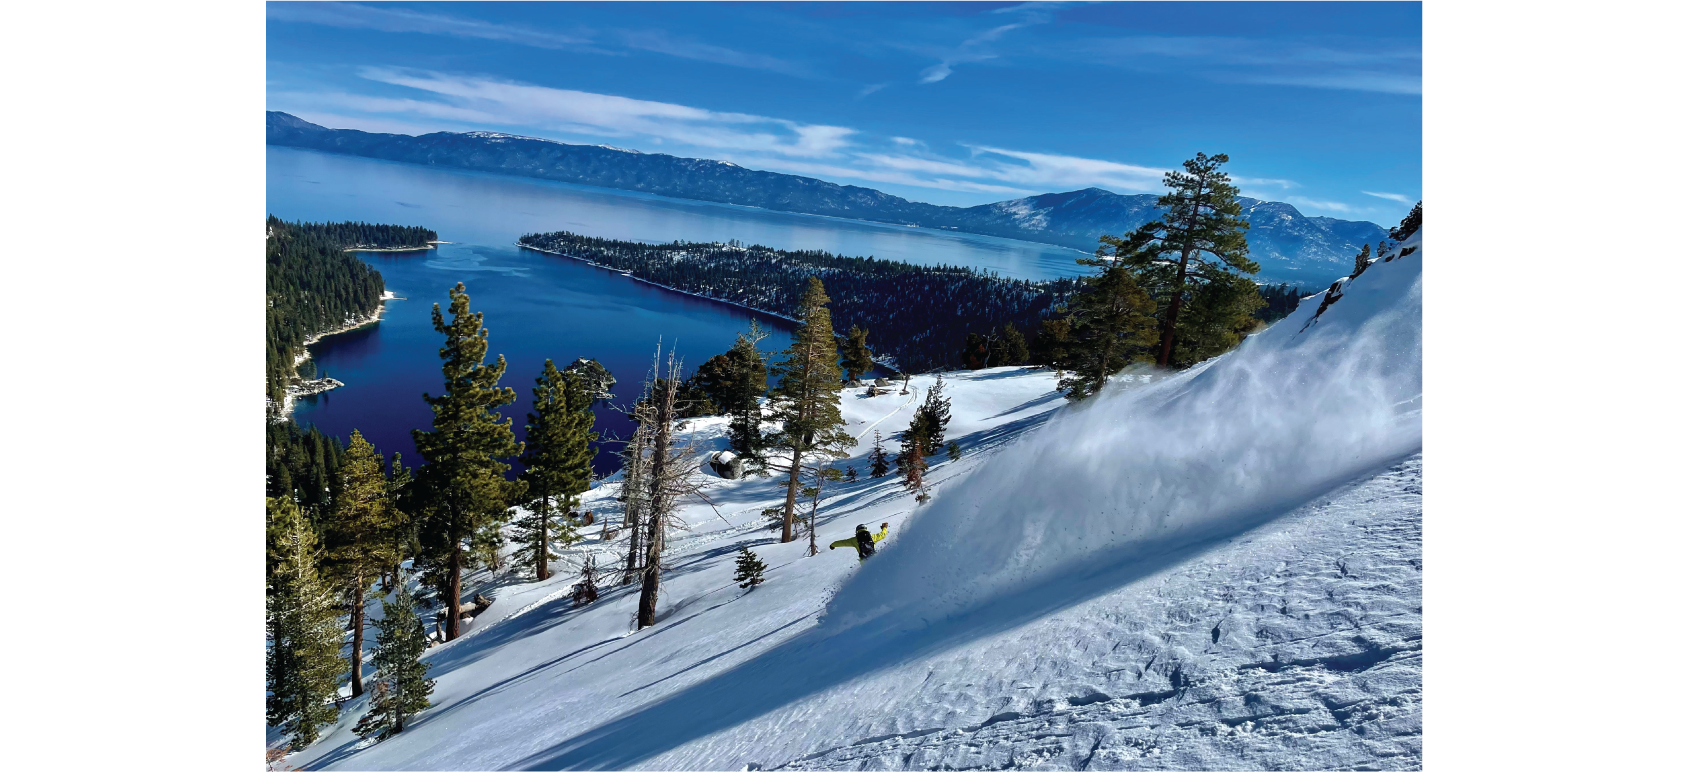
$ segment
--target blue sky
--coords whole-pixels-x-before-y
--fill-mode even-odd
[[[267,106],[331,127],[407,133],[481,129],[736,162],[744,166],[872,187],[915,200],[964,206],[1094,185],[1121,193],[1159,192],[1161,173],[1198,152],[1230,154],[1229,169],[1246,195],[1292,203],[1307,214],[1394,224],[1421,195],[1421,8],[1419,3],[462,3],[384,4],[268,3]]]

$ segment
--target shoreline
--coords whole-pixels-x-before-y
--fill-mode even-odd
[[[363,248],[357,247],[344,249],[343,252],[410,252],[427,251],[435,249],[440,244],[450,244],[454,242],[436,240],[427,242],[425,246],[393,248]]]
[[[564,257],[582,262],[588,265],[619,274],[627,278],[672,292],[697,298],[725,304],[795,323],[801,323],[798,319],[735,301],[718,298],[683,290],[638,277],[627,271],[624,271],[583,258],[560,252],[534,247],[517,242],[515,245],[519,248],[546,254]]]
[[[355,319],[339,327],[318,333],[307,338],[302,345],[302,352],[295,357],[293,364],[296,372],[298,366],[311,358],[310,346],[329,336],[359,329],[379,323],[385,312],[387,300],[403,300],[390,290],[384,290],[378,301],[378,307],[372,315]],[[299,379],[297,383],[290,383],[286,388],[282,405],[272,418],[272,423],[281,423],[290,419],[294,403],[300,398],[324,393],[346,384],[333,378]]]

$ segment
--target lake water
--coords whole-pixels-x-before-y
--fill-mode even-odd
[[[577,261],[517,249],[512,243],[524,233],[564,230],[601,237],[655,242],[736,240],[787,249],[813,249],[921,263],[969,265],[1016,277],[1039,278],[1077,274],[1076,250],[1017,241],[680,200],[545,181],[418,166],[268,146],[267,212],[288,220],[376,222],[430,227],[451,244],[418,253],[360,253],[402,300],[389,301],[380,324],[328,338],[311,347],[318,371],[347,385],[296,404],[294,419],[344,439],[355,427],[383,453],[402,452],[408,465],[419,464],[409,430],[430,427],[431,412],[420,396],[443,390],[438,350],[444,338],[431,328],[431,305],[448,303],[447,291],[461,280],[490,333],[489,360],[502,353],[509,365],[501,385],[516,388],[518,400],[500,411],[514,420],[519,439],[535,381],[547,357],[562,367],[579,357],[597,358],[617,377],[615,404],[630,404],[650,367],[659,341],[677,347],[689,370],[728,348],[753,317],[774,333],[761,346],[775,352],[788,345],[790,323],[751,311],[664,290]],[[599,430],[625,438],[632,427],[622,414],[602,402],[597,409]],[[602,474],[620,466],[603,446],[594,465]]]

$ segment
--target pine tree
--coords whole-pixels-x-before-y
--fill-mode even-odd
[[[355,429],[348,444],[346,460],[341,470],[341,493],[325,530],[327,573],[345,596],[350,607],[352,636],[350,680],[353,698],[363,695],[362,658],[364,636],[366,595],[377,577],[394,562],[392,533],[398,529],[399,519],[392,508],[381,456]]]
[[[738,554],[735,574],[732,579],[738,583],[739,587],[747,589],[752,588],[764,582],[764,572],[767,567],[748,547],[741,547]]]
[[[859,477],[857,470],[854,466],[851,466],[846,469],[844,480],[852,483],[858,481]]]
[[[1211,156],[1200,153],[1183,164],[1185,170],[1167,172],[1163,182],[1171,191],[1157,200],[1157,206],[1167,211],[1161,220],[1148,222],[1126,238],[1102,236],[1103,247],[1115,246],[1117,259],[1135,270],[1137,282],[1163,304],[1156,363],[1165,367],[1171,363],[1175,341],[1180,333],[1180,314],[1192,294],[1204,284],[1232,270],[1251,275],[1258,272],[1260,266],[1249,259],[1246,233],[1249,224],[1242,218],[1237,189],[1220,167],[1230,159],[1224,153]]]
[[[1403,241],[1418,231],[1422,226],[1422,201],[1418,201],[1398,226],[1391,229],[1388,235],[1389,239],[1398,243]]]
[[[946,446],[946,454],[949,461],[958,461],[962,456],[962,450],[957,442],[951,441]]]
[[[844,364],[846,372],[845,379],[852,381],[857,380],[864,374],[871,371],[873,367],[872,354],[866,343],[868,331],[853,325],[847,333],[847,340],[844,352]]]
[[[388,497],[388,509],[393,518],[393,528],[386,533],[389,541],[387,552],[388,564],[383,567],[384,589],[391,590],[399,577],[400,566],[407,557],[414,556],[418,550],[416,519],[411,516],[414,491],[411,486],[413,479],[411,470],[402,464],[402,454],[394,452],[388,465],[386,486]]]
[[[595,559],[594,555],[588,554],[584,559],[579,574],[579,578],[571,592],[574,607],[581,607],[597,601],[599,593],[597,583]]]
[[[435,683],[426,677],[431,665],[420,660],[428,645],[428,640],[413,597],[402,580],[393,601],[382,601],[383,617],[375,621],[377,646],[374,659],[377,670],[375,677],[376,685],[368,712],[353,729],[361,737],[375,736],[379,741],[403,731],[406,719],[430,707],[429,698]]]
[[[581,539],[564,515],[578,505],[580,495],[590,488],[594,450],[591,445],[599,436],[591,430],[595,417],[591,409],[593,398],[591,386],[580,376],[565,375],[547,358],[533,390],[533,411],[527,414],[525,452],[520,459],[526,467],[521,478],[526,484],[527,515],[518,520],[513,538],[520,546],[515,557],[521,564],[533,566],[537,581],[551,578],[550,561],[561,558],[553,549],[568,546]]]
[[[1238,345],[1248,333],[1261,326],[1255,313],[1267,304],[1254,281],[1246,276],[1222,271],[1213,271],[1211,276],[1193,292],[1181,324],[1181,331],[1169,363],[1175,367],[1186,367],[1220,354]]]
[[[903,477],[903,487],[916,494],[917,503],[923,503],[929,498],[925,490],[924,476],[928,466],[926,459],[925,436],[911,431],[906,433],[903,442],[902,451],[897,460],[898,467]]]
[[[912,418],[908,432],[920,434],[924,438],[923,447],[934,449],[942,446],[945,442],[945,434],[950,418],[950,399],[943,394],[945,384],[941,374],[935,384],[928,392],[921,406],[917,408]]]
[[[1050,367],[1058,372],[1070,369],[1070,347],[1073,342],[1071,320],[1065,316],[1066,308],[1056,309],[1063,316],[1053,319],[1048,319],[1040,321],[1040,328],[1031,346],[1032,361],[1036,364]]]
[[[1150,346],[1156,341],[1155,302],[1138,284],[1128,266],[1128,258],[1141,257],[1142,252],[1130,252],[1132,244],[1140,246],[1146,239],[1139,238],[1133,243],[1121,242],[1114,261],[1084,259],[1081,263],[1101,267],[1100,274],[1086,278],[1081,291],[1072,299],[1068,318],[1072,332],[1067,364],[1071,371],[1059,380],[1057,388],[1076,401],[1100,392],[1108,379],[1132,361],[1150,356]]]
[[[729,417],[729,447],[752,468],[759,468],[768,445],[761,430],[762,414],[760,400],[767,392],[767,364],[757,345],[768,334],[753,320],[749,331],[740,335],[732,348],[726,353],[710,358],[698,370],[693,379],[698,389]]]
[[[269,552],[276,557],[277,567],[268,585],[266,628],[269,647],[266,663],[267,696],[266,721],[291,736],[294,747],[306,747],[318,739],[320,728],[338,719],[338,709],[332,702],[337,695],[339,675],[345,672],[346,660],[339,655],[343,638],[334,593],[319,580],[317,563],[319,556],[315,534],[299,508],[288,498],[267,499]]]
[[[800,307],[799,322],[783,360],[771,369],[781,380],[773,395],[773,417],[783,424],[773,444],[790,450],[781,543],[790,542],[805,453],[816,453],[835,458],[845,457],[844,449],[854,444],[854,439],[843,431],[844,421],[840,413],[839,394],[842,389],[835,338],[827,305],[829,301],[820,279],[812,277]]]
[[[522,444],[515,442],[511,419],[499,417],[495,409],[515,400],[514,390],[497,386],[507,366],[501,354],[493,365],[484,365],[489,335],[482,325],[482,314],[469,312],[469,298],[460,282],[450,292],[452,320],[448,325],[437,303],[433,309],[433,327],[447,339],[440,351],[445,379],[445,393],[437,397],[423,394],[434,413],[433,431],[413,431],[414,442],[425,463],[418,473],[418,482],[425,504],[419,531],[429,567],[444,574],[433,583],[443,591],[447,614],[446,640],[455,640],[460,633],[462,571],[470,557],[464,548],[467,541],[507,519],[511,500],[518,500],[526,486],[504,479],[509,466],[501,460],[521,454]]]
[[[1369,244],[1364,244],[1360,253],[1356,254],[1354,270],[1351,274],[1351,278],[1360,276],[1369,266],[1371,257],[1371,248]]]
[[[869,455],[870,471],[870,478],[876,479],[886,476],[891,468],[891,463],[883,446],[881,434],[878,430],[875,430],[873,447]]]
[[[968,332],[966,338],[963,349],[962,359],[964,368],[971,370],[983,369],[989,366],[990,358],[990,341],[986,337],[973,332]]]
[[[1025,337],[1011,322],[999,328],[998,333],[991,341],[990,362],[993,366],[1008,366],[1024,364],[1030,355]]]

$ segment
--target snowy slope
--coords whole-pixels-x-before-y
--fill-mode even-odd
[[[954,376],[951,434],[968,451],[962,461],[936,463],[937,499],[921,509],[888,479],[841,485],[822,508],[819,557],[762,529],[759,511],[782,498],[773,480],[721,481],[709,491],[721,513],[696,504],[684,513],[693,530],[674,536],[658,626],[629,635],[636,595],[617,587],[586,610],[569,608],[567,576],[539,584],[502,576],[489,584],[498,600],[461,640],[433,649],[436,706],[395,739],[365,748],[349,730],[367,707],[355,700],[324,739],[289,760],[303,768],[369,769],[758,768],[1410,768],[1420,765],[1420,390],[1419,249],[1407,257],[1376,263],[1327,304],[1314,295],[1298,312],[1208,365],[1152,383],[1126,378],[1090,404],[1065,410],[1049,373],[1006,367]],[[847,390],[843,409],[853,435],[900,431],[932,379],[915,378],[916,394],[869,398]],[[867,565],[823,546],[860,523],[891,522],[894,535]],[[770,566],[768,583],[747,594],[731,582],[733,552],[746,543]],[[720,418],[689,426],[701,446],[722,446]],[[614,483],[594,491],[587,508],[613,512]],[[602,566],[623,543],[592,540],[572,551],[602,551]],[[866,441],[846,463],[865,470]]]

